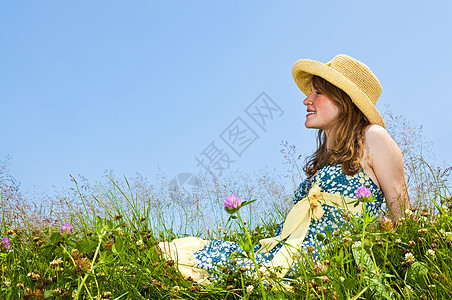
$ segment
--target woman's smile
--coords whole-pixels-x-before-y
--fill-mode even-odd
[[[328,130],[333,123],[339,115],[340,111],[339,107],[327,96],[320,91],[316,89],[312,85],[310,94],[303,102],[307,107],[307,111],[305,125],[308,128],[320,129],[325,131]]]
[[[315,111],[311,109],[307,109],[308,114],[305,116],[307,117],[311,115],[314,115],[316,112]]]

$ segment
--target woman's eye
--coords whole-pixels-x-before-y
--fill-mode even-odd
[[[322,93],[318,91],[316,91],[317,96],[318,95],[321,95]]]

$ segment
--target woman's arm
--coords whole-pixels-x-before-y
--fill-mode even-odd
[[[388,204],[389,215],[394,222],[398,220],[404,210],[411,207],[407,191],[406,180],[402,153],[397,145],[386,130],[382,127],[378,125],[371,125],[366,129],[365,136],[365,145],[369,162],[379,183]]]

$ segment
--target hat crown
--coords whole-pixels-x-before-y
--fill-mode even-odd
[[[376,77],[372,72],[369,67],[363,63],[347,55],[339,54],[334,57],[331,61],[326,63],[327,66],[334,69],[338,72],[344,76],[358,87],[372,102],[375,105],[382,91],[382,87],[380,83]]]

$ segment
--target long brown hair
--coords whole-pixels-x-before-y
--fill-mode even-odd
[[[329,138],[333,140],[329,142],[331,146],[327,149],[327,138],[324,130],[318,130],[317,139],[317,150],[310,156],[306,160],[306,164],[303,169],[308,176],[312,176],[319,170],[326,165],[331,165],[342,164],[342,169],[345,174],[350,176],[356,174],[361,168],[360,161],[363,155],[363,149],[364,131],[366,126],[370,124],[368,120],[352,101],[350,97],[342,90],[322,78],[317,76],[313,76],[312,84],[316,90],[318,90],[331,99],[335,105],[339,107],[340,111],[339,115],[332,125],[332,129]]]

